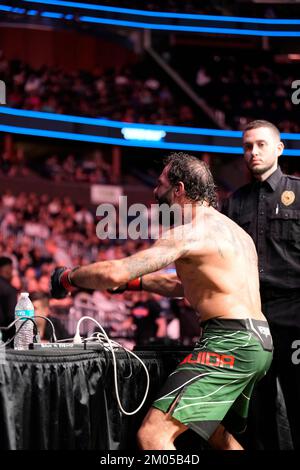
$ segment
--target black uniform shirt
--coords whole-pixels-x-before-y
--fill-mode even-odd
[[[280,167],[264,182],[255,181],[239,189],[228,199],[224,203],[222,212],[233,220],[245,230],[254,240],[258,254],[259,269],[261,288],[300,289],[300,178],[282,174]]]
[[[13,322],[15,318],[15,314],[14,310],[17,303],[17,290],[4,278],[0,275],[0,326],[8,326],[12,322]],[[8,331],[3,331],[2,336],[3,341],[7,340],[14,335],[15,331],[13,327]]]

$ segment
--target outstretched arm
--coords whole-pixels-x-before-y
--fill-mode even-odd
[[[171,236],[168,240],[159,240],[150,248],[128,257],[120,260],[107,261],[94,263],[87,266],[76,268],[68,273],[68,279],[74,286],[92,289],[97,289],[102,290],[115,287],[126,283],[131,280],[143,275],[157,271],[167,266],[183,256],[186,252],[183,241],[174,240]]]

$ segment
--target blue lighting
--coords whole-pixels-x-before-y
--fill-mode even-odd
[[[142,147],[162,149],[185,150],[229,154],[242,154],[244,150],[240,147],[207,145],[183,143],[161,142],[137,141],[133,140],[127,141],[120,138],[114,138],[99,136],[83,134],[54,131],[21,127],[17,127],[6,125],[0,125],[0,132],[8,132],[12,133],[42,137],[55,138],[80,141],[116,145],[134,147]],[[299,155],[300,150],[298,152]]]
[[[69,140],[116,145],[134,147],[140,147],[158,149],[166,149],[204,152],[219,153],[233,155],[242,155],[244,150],[240,147],[208,145],[184,143],[160,142],[154,142],[135,140],[127,141],[120,138],[113,138],[93,135],[64,132],[30,128],[24,127],[16,127],[8,125],[0,125],[0,132],[8,132],[18,134],[42,137],[64,139]],[[300,149],[284,150],[284,155],[289,156],[300,156]]]
[[[166,136],[166,132],[162,130],[151,130],[143,128],[122,127],[121,132],[123,136],[126,140],[128,140],[152,141],[154,142],[156,141],[160,141]]]
[[[144,129],[165,131],[171,133],[197,135],[221,137],[234,138],[242,138],[242,131],[224,130],[204,128],[198,128],[179,126],[173,126],[153,124],[130,123],[119,121],[114,121],[103,118],[93,118],[60,114],[25,110],[7,107],[5,106],[0,106],[0,114],[3,114],[15,116],[42,119],[46,119],[59,122],[66,122],[89,125],[123,129],[124,127],[129,128]],[[281,138],[285,140],[300,140],[300,133],[282,133]]]
[[[97,126],[106,126],[114,128],[121,128],[126,127],[155,130],[163,130],[167,132],[171,132],[183,134],[214,136],[227,137],[241,137],[243,132],[239,131],[223,130],[215,129],[197,128],[178,126],[174,126],[151,124],[130,123],[119,121],[114,121],[102,118],[92,118],[77,116],[59,114],[25,110],[18,109],[1,106],[0,109],[0,113],[9,115],[32,118],[45,119],[56,121],[76,123]],[[289,134],[293,136],[297,134]]]
[[[38,14],[38,11],[36,10],[28,10],[27,13],[27,15],[32,16],[34,16]]]
[[[48,12],[42,12],[40,16],[45,17],[56,19],[61,19],[64,15],[62,13]]]
[[[118,20],[107,18],[102,18],[83,15],[79,19],[79,21],[92,23],[135,28],[172,31],[180,31],[194,33],[223,34],[233,35],[252,36],[287,37],[300,37],[300,31],[283,31],[247,29],[230,28],[184,25],[149,23],[136,21]],[[77,8],[84,8],[87,10],[106,11],[122,13],[134,15],[170,18],[195,19],[193,20],[228,22],[234,22],[273,25],[300,25],[300,20],[280,19],[269,19],[241,17],[229,17],[209,15],[190,15],[159,12],[150,12],[142,10],[135,10],[101,6],[71,2],[60,2],[56,0],[40,1],[42,0],[22,0],[33,3],[40,3],[46,5],[67,6]],[[40,16],[58,19],[72,19],[72,15],[66,15],[56,12],[43,12]],[[12,8],[4,5],[0,5],[0,10],[4,11],[11,12]],[[38,12],[34,10],[29,10],[26,15],[34,15]],[[16,14],[22,12],[15,9]]]
[[[13,13],[24,14],[26,10],[23,8],[12,8],[11,10]]]
[[[22,0],[26,2],[37,3],[45,5],[63,6],[96,11],[100,11],[124,14],[146,16],[160,18],[188,19],[195,20],[230,22],[236,22],[260,24],[275,25],[273,24],[296,25],[300,25],[300,19],[275,19],[257,18],[243,17],[221,16],[213,15],[191,14],[187,14],[168,12],[151,11],[114,7],[69,1],[51,0]]]
[[[281,139],[284,140],[300,140],[300,134],[298,133],[292,134],[294,133],[281,133],[280,136],[281,134]]]
[[[128,21],[108,19],[86,16],[81,16],[79,19],[84,22],[130,27],[138,28],[159,30],[176,31],[180,31],[200,33],[223,34],[230,34],[252,36],[261,36],[284,37],[300,37],[300,31],[277,31],[255,30],[244,29],[224,28],[193,26],[186,26],[167,24],[158,24]]]

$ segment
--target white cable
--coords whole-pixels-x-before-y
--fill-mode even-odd
[[[148,371],[145,365],[141,359],[134,353],[113,340],[111,341],[107,335],[105,331],[98,321],[91,317],[85,316],[78,321],[74,338],[74,343],[78,342],[79,338],[81,343],[80,330],[80,326],[81,322],[87,319],[93,321],[99,327],[102,332],[97,334],[98,341],[102,341],[102,334],[108,344],[108,348],[112,354],[114,371],[114,381],[116,396],[119,407],[123,414],[130,416],[135,414],[141,409],[144,404],[148,394],[150,382],[150,379]],[[117,365],[115,354],[113,347],[113,343],[120,347],[127,352],[137,359],[142,365],[145,371],[147,380],[146,388],[144,396],[140,404],[134,411],[128,412],[124,409],[121,403],[118,388]]]
[[[74,338],[72,337],[70,338],[68,338],[57,340],[57,343],[64,342],[72,341],[72,343]]]

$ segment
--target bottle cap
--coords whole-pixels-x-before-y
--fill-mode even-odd
[[[24,297],[29,297],[29,293],[27,292],[21,292],[21,294],[20,295]]]

